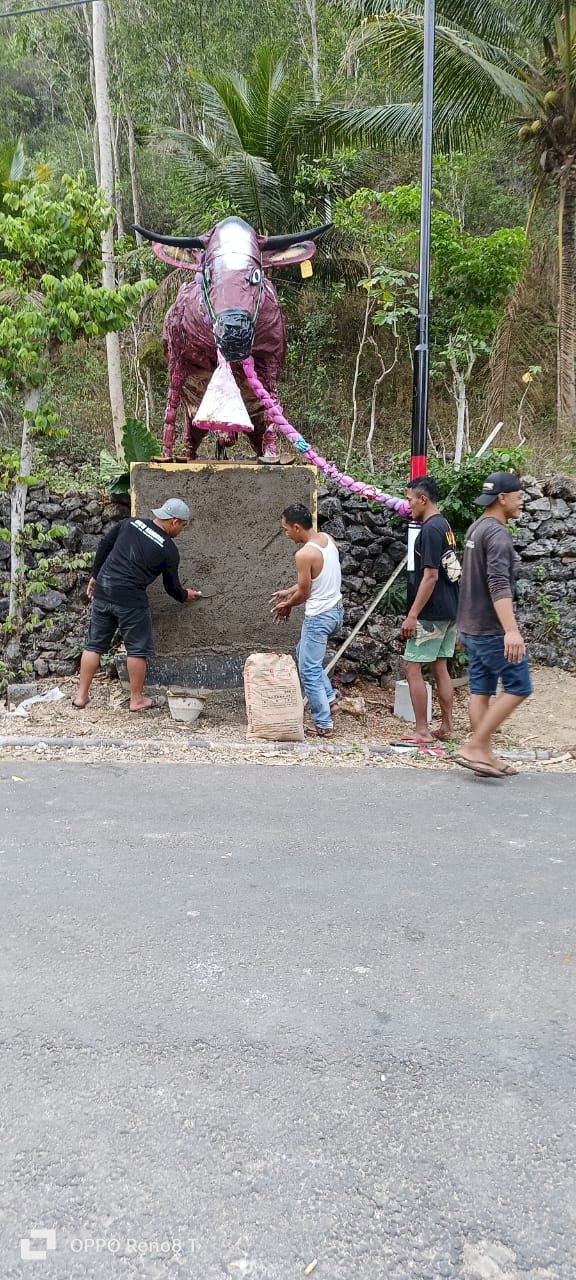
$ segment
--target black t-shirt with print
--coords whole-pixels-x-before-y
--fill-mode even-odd
[[[456,545],[452,530],[447,520],[442,515],[438,514],[431,517],[423,523],[415,543],[415,570],[412,583],[409,589],[408,608],[411,608],[421,583],[424,569],[429,568],[438,569],[439,573],[438,579],[431,597],[419,614],[420,620],[441,621],[455,620],[458,606],[458,584],[451,582],[442,566],[442,558],[447,551],[455,551]]]
[[[187,592],[180,582],[178,574],[179,554],[173,540],[153,521],[136,517],[124,519],[113,525],[98,546],[92,570],[92,577],[96,579],[94,598],[130,607],[148,607],[146,588],[162,573],[164,589],[175,599],[183,603],[187,598]]]

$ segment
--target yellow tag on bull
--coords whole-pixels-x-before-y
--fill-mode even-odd
[[[306,279],[313,277],[313,272],[312,263],[308,260],[306,260],[300,263],[301,278]]]

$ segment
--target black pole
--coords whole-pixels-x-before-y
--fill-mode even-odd
[[[415,346],[413,360],[413,389],[410,479],[425,475],[427,471],[429,370],[429,293],[433,126],[434,85],[435,9],[435,0],[425,0],[422,105],[422,150],[418,312]],[[415,545],[421,525],[411,521],[408,528],[407,562],[408,598],[413,599],[415,588]]]
[[[429,284],[430,262],[430,232],[433,134],[435,21],[435,0],[425,0],[424,21],[423,78],[422,105],[422,161],[418,314],[414,358],[410,479],[426,473],[427,459],[429,373]]]

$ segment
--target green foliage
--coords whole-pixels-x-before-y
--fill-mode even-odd
[[[459,365],[466,365],[471,355],[487,355],[505,302],[526,261],[526,240],[522,228],[504,228],[486,236],[470,235],[452,214],[433,207],[431,218],[431,342],[433,367],[440,372],[453,357]],[[361,283],[377,292],[379,306],[374,316],[374,323],[390,323],[391,316],[405,321],[416,313],[415,305],[420,217],[420,187],[410,183],[384,193],[362,189],[336,205],[335,219],[339,228],[353,235],[361,245],[367,265],[371,267],[370,279]]]
[[[543,591],[538,594],[536,602],[540,615],[540,626],[545,636],[550,637],[554,635],[560,623],[560,614],[558,609],[554,604],[547,592]]]
[[[196,231],[206,225],[207,211],[224,201],[227,211],[244,217],[262,232],[287,230],[297,224],[303,209],[315,211],[335,194],[345,193],[367,179],[367,166],[358,153],[342,148],[365,144],[365,131],[354,108],[328,97],[315,103],[302,68],[296,69],[269,41],[257,45],[249,72],[211,70],[210,75],[190,74],[190,89],[198,125],[196,130],[160,129],[151,140],[172,155],[185,205],[183,228]]]
[[[431,456],[428,463],[428,474],[437,482],[443,514],[450,523],[461,548],[466,530],[481,512],[474,504],[474,500],[480,493],[486,476],[497,470],[513,471],[520,475],[525,473],[529,454],[525,449],[489,449],[479,459],[471,455],[463,458],[459,469]],[[389,486],[394,491],[402,491],[409,473],[410,453],[397,454],[390,472],[381,482],[383,487]]]
[[[101,193],[89,188],[83,173],[76,179],[65,176],[55,181],[21,183],[18,190],[6,194],[0,216],[0,376],[14,398],[29,388],[44,384],[49,360],[56,347],[83,337],[94,337],[126,327],[136,305],[149,288],[149,281],[121,285],[117,290],[107,290],[100,284],[101,260],[101,232],[112,216]],[[32,426],[35,434],[51,433],[55,425],[55,415],[46,403],[36,412]]]
[[[128,493],[130,489],[130,463],[148,462],[160,454],[161,447],[159,442],[139,419],[128,418],[123,429],[122,441],[124,458],[119,460],[107,450],[100,451],[100,480],[109,491],[114,494]]]

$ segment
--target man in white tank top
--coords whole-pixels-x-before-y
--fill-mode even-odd
[[[281,524],[288,538],[298,546],[295,558],[298,581],[293,587],[275,593],[271,601],[273,614],[277,622],[286,621],[294,607],[305,603],[304,619],[296,656],[301,680],[318,736],[330,736],[333,732],[332,709],[336,696],[331,684],[323,669],[328,639],[341,628],[343,615],[341,587],[341,572],[338,548],[329,536],[314,530],[311,512],[302,504],[295,503],[285,509],[281,518]]]

